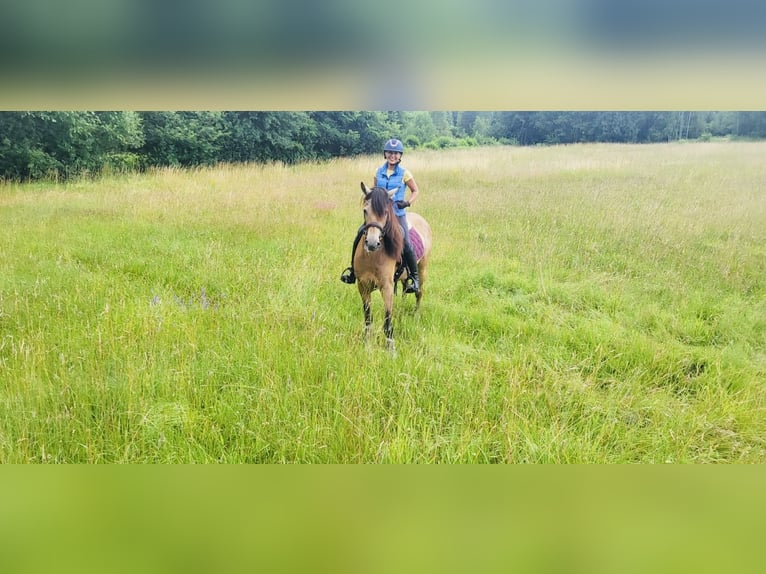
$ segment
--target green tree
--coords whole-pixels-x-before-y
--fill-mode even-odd
[[[766,112],[741,111],[736,113],[736,134],[738,137],[751,138],[766,138]]]
[[[401,123],[400,138],[404,141],[424,143],[433,140],[438,136],[438,132],[433,122],[432,116],[429,112],[421,111],[405,112],[401,114],[400,119]]]
[[[429,112],[438,137],[439,136],[453,137],[453,117],[452,112],[444,111],[436,111],[434,112]]]
[[[260,162],[277,161],[292,163],[315,158],[313,143],[317,135],[316,127],[307,112],[257,112],[240,111],[224,113],[224,120],[227,130],[222,146],[221,156],[224,161],[235,162],[244,162],[253,161]]]
[[[35,179],[43,176],[52,171],[57,171],[63,167],[53,156],[43,150],[41,143],[44,139],[44,131],[50,118],[50,114],[39,112],[1,112],[0,117],[0,174],[1,178],[17,180]]]
[[[496,142],[491,136],[491,113],[479,113],[475,118],[470,131],[470,135],[475,138],[479,144],[487,144]]]
[[[474,127],[479,114],[478,112],[472,111],[461,111],[455,113],[455,135],[458,137],[464,137],[475,136]]]
[[[316,139],[312,142],[317,157],[323,158],[355,155],[380,151],[384,142],[391,137],[395,137],[399,131],[399,125],[395,118],[384,112],[345,112],[310,112],[310,118],[315,124]]]
[[[163,166],[192,166],[216,163],[221,160],[221,145],[227,133],[221,112],[182,112],[162,111],[160,112],[143,112],[139,114],[144,127],[144,143],[140,150],[148,165]]]
[[[31,180],[49,177],[68,177],[89,172],[96,173],[122,154],[135,153],[144,141],[140,120],[134,112],[78,112],[0,112],[0,177],[21,180]]]

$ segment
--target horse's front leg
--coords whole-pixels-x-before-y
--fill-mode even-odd
[[[363,306],[365,329],[365,339],[368,343],[372,335],[372,323],[371,300],[371,293],[370,289],[360,283],[358,287],[362,301]]]
[[[386,340],[388,351],[395,352],[395,346],[393,334],[393,320],[392,316],[393,312],[394,290],[393,277],[381,286],[381,294],[383,299],[385,312],[384,327],[384,332]]]

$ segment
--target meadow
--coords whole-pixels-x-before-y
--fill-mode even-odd
[[[359,181],[370,183],[381,156],[296,165],[248,165],[107,175],[65,183],[0,184],[0,463],[764,463],[766,452],[766,143],[714,142],[637,145],[596,144],[546,147],[497,147],[407,152],[403,158],[422,190],[414,210],[427,218],[434,232],[433,252],[420,313],[414,314],[414,296],[397,297],[394,310],[395,357],[384,348],[380,294],[373,297],[375,339],[365,346],[361,303],[356,287],[339,282],[361,214]]]

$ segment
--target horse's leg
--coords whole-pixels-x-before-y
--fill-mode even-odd
[[[372,323],[371,300],[371,293],[370,289],[360,283],[358,283],[359,292],[362,300],[365,326],[365,339],[368,343],[372,334]]]
[[[393,278],[389,278],[381,287],[381,294],[383,299],[385,311],[384,330],[388,350],[395,353],[395,345],[393,335],[393,321],[392,317],[394,294]]]
[[[427,265],[428,261],[427,256],[418,261],[418,265],[420,286],[420,290],[416,293],[416,298],[415,313],[419,310],[420,303],[424,292],[424,286],[426,282],[427,270]]]

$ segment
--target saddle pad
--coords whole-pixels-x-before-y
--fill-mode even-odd
[[[416,259],[419,261],[423,257],[424,253],[424,247],[422,239],[420,235],[414,227],[409,227],[409,234],[410,242],[412,246],[415,253]]]

